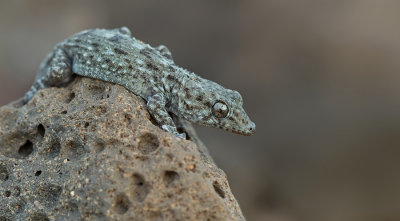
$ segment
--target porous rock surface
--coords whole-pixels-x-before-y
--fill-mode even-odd
[[[189,140],[180,139],[154,125],[147,111],[144,101],[121,86],[87,78],[76,77],[74,81],[65,87],[43,89],[27,104],[23,106],[20,100],[0,108],[0,220],[244,220],[243,216],[237,202],[231,192],[224,172],[216,166],[188,124],[182,123],[183,127],[189,135]]]

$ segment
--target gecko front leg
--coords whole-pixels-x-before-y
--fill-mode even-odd
[[[50,53],[43,61],[41,64],[35,81],[28,92],[26,93],[23,101],[26,103],[33,97],[38,90],[49,87],[58,85],[64,82],[69,80],[73,74],[71,65],[71,61],[66,54],[61,48],[57,48],[54,52]]]
[[[167,112],[165,107],[166,103],[166,100],[163,94],[159,93],[157,93],[149,98],[147,102],[147,107],[149,112],[156,121],[160,126],[163,129],[174,134],[176,136],[183,139],[186,139],[186,134],[184,133],[179,133],[177,130],[176,126],[168,112]]]

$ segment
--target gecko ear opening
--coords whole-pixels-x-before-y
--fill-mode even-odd
[[[218,118],[224,118],[228,115],[229,111],[229,107],[224,102],[220,101],[218,101],[213,105],[212,110],[213,115]]]

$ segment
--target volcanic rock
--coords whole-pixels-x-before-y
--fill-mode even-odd
[[[186,131],[189,136],[188,140],[180,139],[158,127],[148,114],[144,100],[128,91],[122,86],[88,78],[76,77],[74,81],[64,87],[41,89],[28,104],[24,105],[19,100],[0,108],[0,220],[244,220],[241,210],[230,189],[224,172],[217,167],[188,122],[180,121],[182,131]]]

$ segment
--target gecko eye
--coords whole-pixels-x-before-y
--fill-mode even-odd
[[[224,103],[220,101],[219,101],[215,103],[212,109],[212,112],[214,116],[218,118],[222,118],[226,117],[229,111],[229,110],[228,106]]]

